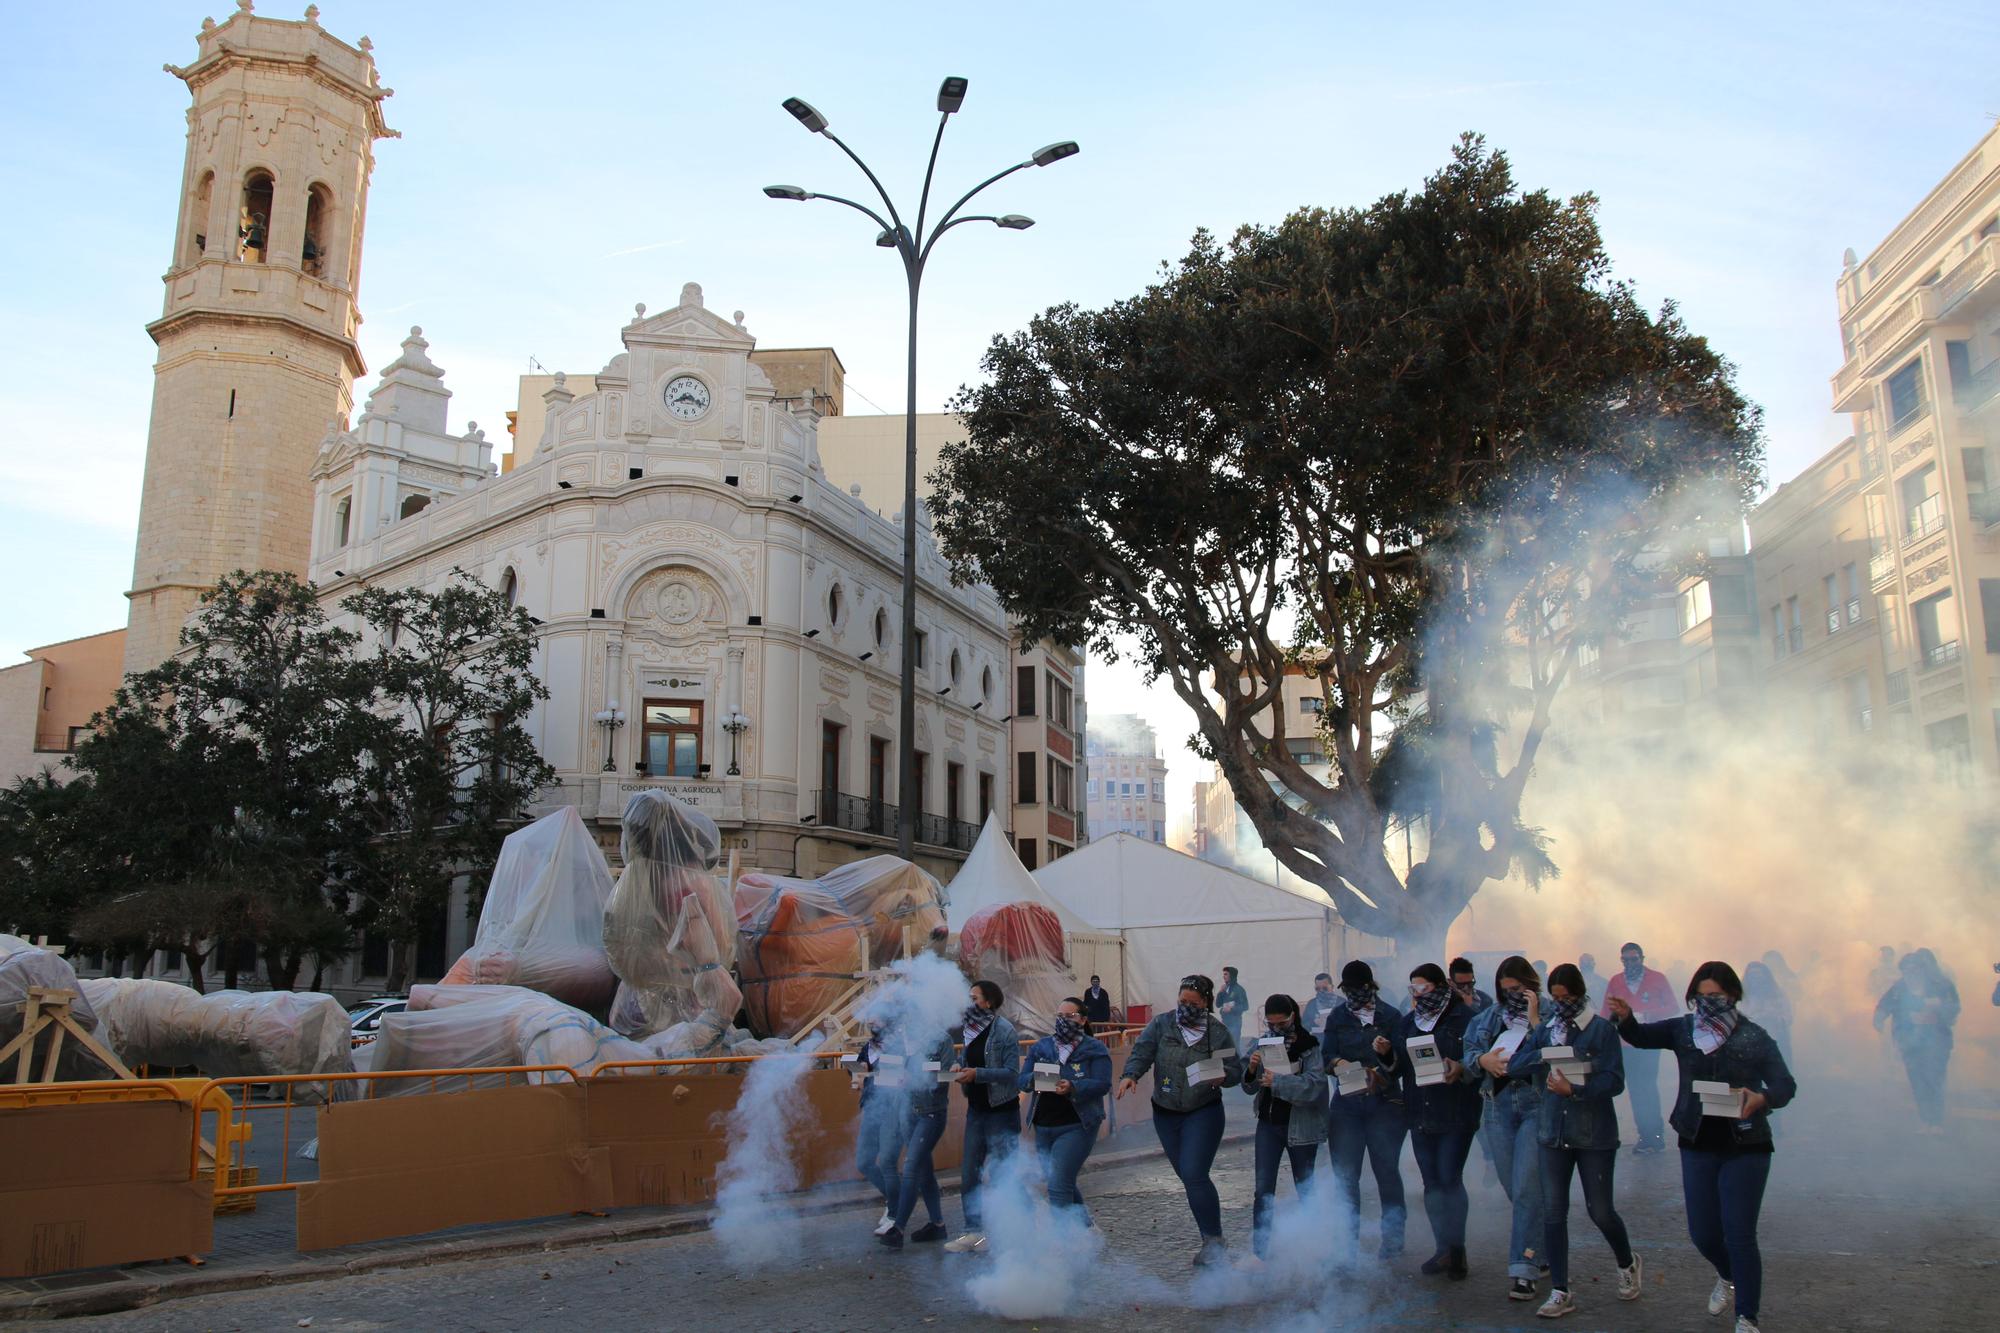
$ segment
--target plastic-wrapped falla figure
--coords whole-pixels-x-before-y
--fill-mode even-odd
[[[686,1022],[713,1029],[712,1042],[720,1039],[741,1005],[741,994],[729,971],[735,960],[736,921],[727,894],[711,873],[719,853],[719,833],[709,817],[656,788],[634,794],[624,813],[621,849],[624,865],[604,917],[604,944],[613,968],[625,984],[613,1011],[613,1023],[629,1036],[640,1037]]]

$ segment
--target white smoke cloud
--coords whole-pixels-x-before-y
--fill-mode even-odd
[[[802,1082],[814,1061],[804,1052],[790,1051],[761,1057],[750,1064],[736,1103],[727,1118],[725,1157],[718,1170],[716,1208],[710,1224],[722,1252],[739,1271],[754,1271],[798,1250],[800,1222],[788,1195],[799,1186],[799,1168],[793,1153],[809,1109]]]
[[[888,966],[889,977],[856,1008],[857,1019],[882,1026],[886,1037],[899,1039],[906,1036],[925,1045],[956,1023],[968,1003],[968,982],[957,966],[932,954],[923,953],[911,959],[897,960]]]
[[[966,1283],[967,1294],[982,1312],[1006,1319],[1046,1318],[1075,1311],[1085,1276],[1095,1285],[1103,1281],[1098,1266],[1103,1239],[1077,1209],[1050,1209],[1033,1149],[1025,1143],[992,1173],[981,1200],[991,1262]]]

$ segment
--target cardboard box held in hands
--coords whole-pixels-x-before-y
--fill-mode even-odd
[[[1261,1069],[1275,1076],[1295,1075],[1298,1071],[1297,1064],[1289,1059],[1284,1038],[1268,1036],[1258,1039],[1254,1053],[1260,1057]]]
[[[1727,1083],[1692,1079],[1691,1086],[1701,1101],[1703,1115],[1735,1120],[1744,1118],[1743,1111],[1744,1098],[1741,1092],[1733,1090]]]
[[[1062,1081],[1062,1073],[1060,1063],[1036,1062],[1033,1068],[1033,1089],[1038,1092],[1057,1092]]]
[[[1406,1049],[1411,1060],[1415,1083],[1419,1086],[1433,1086],[1445,1083],[1447,1071],[1445,1060],[1442,1056],[1436,1035],[1423,1035],[1409,1039]]]
[[[1190,1084],[1196,1086],[1214,1083],[1223,1083],[1227,1076],[1225,1061],[1221,1057],[1196,1062],[1188,1066],[1187,1075]]]
[[[1589,1058],[1578,1059],[1572,1046],[1564,1045],[1552,1045],[1542,1049],[1539,1053],[1543,1062],[1547,1068],[1561,1072],[1572,1085],[1580,1087],[1586,1084],[1591,1065]]]

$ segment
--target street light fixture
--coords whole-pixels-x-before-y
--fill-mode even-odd
[[[870,167],[830,129],[827,119],[801,98],[785,98],[782,107],[809,131],[831,140],[866,176],[887,213],[887,218],[864,203],[783,184],[764,187],[768,197],[789,201],[820,199],[850,207],[871,219],[877,227],[876,245],[897,251],[904,265],[908,299],[907,391],[903,519],[902,656],[898,741],[898,852],[909,860],[921,795],[915,791],[916,565],[918,527],[916,385],[919,293],[925,264],[939,237],[961,222],[988,221],[1005,230],[1021,231],[1033,225],[1033,220],[1020,214],[959,216],[960,210],[984,189],[1023,168],[1047,166],[1079,152],[1074,140],[1052,143],[981,181],[943,212],[935,226],[926,232],[929,197],[945,124],[962,107],[969,81],[955,75],[942,80],[936,102],[940,117],[926,170],[914,227],[906,226],[893,200]]]
[[[739,757],[739,737],[750,725],[750,719],[738,708],[733,706],[721,722],[722,729],[731,737],[731,762],[726,772],[726,776],[740,776]]]
[[[613,746],[616,730],[625,724],[626,719],[617,701],[613,700],[608,703],[607,707],[595,714],[594,722],[604,729],[606,737],[606,751],[602,771],[611,773],[615,769]]]

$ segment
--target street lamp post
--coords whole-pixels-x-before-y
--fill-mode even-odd
[[[725,775],[732,776],[740,776],[739,755],[739,742],[741,734],[750,727],[750,719],[738,708],[732,707],[721,723],[724,731],[731,737],[731,760]]]
[[[616,730],[624,725],[625,716],[616,700],[609,702],[607,708],[598,712],[593,719],[606,733],[606,751],[602,771],[611,773],[615,768],[613,746]]]
[[[934,245],[947,230],[967,222],[990,222],[1005,230],[1023,230],[1034,225],[1033,219],[1019,214],[959,216],[959,210],[984,189],[1020,169],[1050,165],[1080,151],[1075,141],[1061,141],[1041,148],[1027,158],[991,175],[960,197],[926,233],[927,204],[945,124],[962,104],[968,86],[965,78],[946,77],[936,99],[940,118],[925,176],[914,228],[905,225],[895,205],[874,172],[840,139],[831,133],[826,118],[799,98],[787,98],[782,106],[809,131],[830,139],[863,171],[889,214],[887,218],[860,202],[788,185],[766,186],[764,193],[774,199],[794,201],[821,199],[851,207],[869,217],[878,227],[877,246],[896,249],[904,265],[908,297],[907,381],[904,502],[902,514],[904,551],[901,618],[902,654],[898,750],[898,852],[905,859],[912,859],[919,795],[914,789],[917,547],[917,341],[919,297],[923,271]]]

